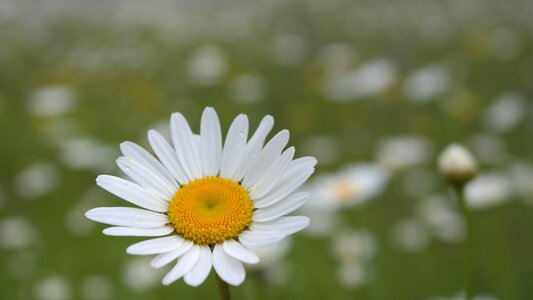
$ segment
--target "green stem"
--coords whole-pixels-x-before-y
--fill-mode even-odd
[[[218,274],[217,275],[215,271],[216,276],[218,289],[219,291],[220,299],[223,300],[231,300],[228,284],[220,278]]]
[[[455,189],[459,202],[460,208],[464,218],[466,227],[466,232],[464,250],[464,273],[465,295],[465,300],[469,300],[473,298],[473,261],[474,257],[473,238],[473,226],[472,213],[466,202],[464,195],[464,185],[456,185]]]

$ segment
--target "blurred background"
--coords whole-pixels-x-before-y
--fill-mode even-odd
[[[313,200],[301,210],[312,218],[312,227],[284,243],[260,249],[263,263],[250,270],[243,285],[231,290],[235,299],[461,299],[464,226],[456,201],[435,168],[438,153],[450,142],[461,142],[471,149],[482,166],[480,175],[467,187],[468,202],[474,211],[475,299],[533,299],[533,114],[533,2],[525,0],[419,0],[367,1],[363,0],[173,1],[157,0],[59,1],[1,0],[0,5],[0,207],[0,299],[76,300],[217,298],[213,272],[203,286],[191,289],[181,281],[166,288],[159,283],[166,270],[152,270],[147,257],[128,256],[124,248],[142,239],[107,237],[100,233],[105,226],[88,221],[83,214],[92,207],[125,205],[121,200],[96,187],[94,180],[99,173],[120,174],[115,164],[119,143],[128,139],[147,147],[146,131],[152,127],[167,133],[170,112],[181,111],[197,131],[204,106],[216,108],[225,132],[235,115],[246,112],[254,129],[266,113],[275,116],[275,130],[289,129],[298,156],[313,155],[319,159],[316,173],[304,189],[313,191]]]

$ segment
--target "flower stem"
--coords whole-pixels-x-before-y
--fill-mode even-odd
[[[466,233],[464,249],[464,273],[465,295],[465,300],[470,300],[473,296],[473,261],[474,257],[473,240],[473,228],[472,215],[471,211],[466,202],[464,194],[464,185],[456,185],[455,189],[459,202],[460,208],[464,218],[466,227]]]
[[[222,300],[231,300],[228,284],[220,278],[218,274],[216,274],[217,284],[219,292],[220,298]]]

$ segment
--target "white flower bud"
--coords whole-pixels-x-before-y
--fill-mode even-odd
[[[477,174],[478,170],[478,165],[476,160],[468,149],[461,145],[457,144],[451,144],[443,151],[439,157],[438,162],[439,172],[449,180],[454,183],[464,184]]]

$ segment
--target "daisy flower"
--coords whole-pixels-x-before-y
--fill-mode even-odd
[[[168,285],[181,278],[190,286],[197,286],[203,283],[213,267],[218,276],[228,284],[238,286],[246,279],[243,263],[254,264],[259,263],[259,258],[250,248],[280,241],[285,237],[303,229],[310,223],[306,216],[285,216],[305,204],[309,193],[295,192],[298,187],[305,182],[314,171],[316,160],[312,157],[293,158],[295,150],[292,146],[284,151],[289,139],[289,132],[285,130],[279,132],[264,145],[265,140],[273,125],[273,117],[267,116],[263,119],[254,134],[248,139],[248,120],[246,115],[241,114],[233,120],[223,144],[219,120],[214,109],[207,107],[202,114],[200,135],[194,134],[182,114],[176,113],[171,115],[170,126],[173,146],[159,133],[153,129],[148,132],[149,142],[156,156],[132,142],[124,142],[120,146],[123,155],[117,159],[118,166],[131,180],[108,175],[99,175],[96,180],[97,184],[109,192],[139,207],[100,207],[89,210],[86,215],[89,219],[114,226],[103,230],[105,235],[156,237],[132,245],[127,248],[127,253],[135,255],[157,255],[151,262],[152,267],[159,268],[176,261],[176,265],[163,278],[163,284]]]
[[[305,185],[304,190],[309,191],[311,196],[307,204],[302,209],[304,213],[312,218],[313,222],[306,231],[311,234],[324,235],[329,233],[339,220],[336,213],[341,210],[350,208],[364,203],[374,198],[382,192],[389,178],[389,174],[385,169],[375,164],[366,163],[350,165],[335,173],[331,174],[326,174],[314,179],[312,183]]]

